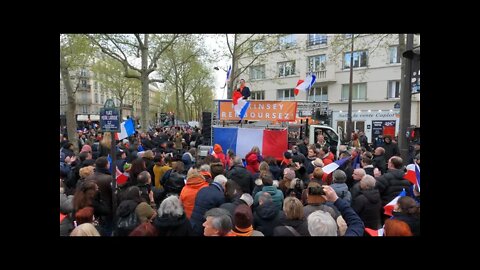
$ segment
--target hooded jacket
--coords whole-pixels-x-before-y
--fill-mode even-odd
[[[254,220],[253,227],[257,230],[262,232],[266,236],[273,236],[273,231],[275,227],[281,225],[280,221],[284,211],[280,211],[274,203],[269,201],[262,204],[257,207],[254,213]]]

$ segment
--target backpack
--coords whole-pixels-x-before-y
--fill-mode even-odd
[[[118,235],[121,236],[126,236],[134,229],[140,224],[139,220],[135,211],[132,211],[131,213],[126,216],[122,217],[119,217],[117,224]]]

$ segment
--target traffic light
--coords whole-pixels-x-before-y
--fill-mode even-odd
[[[405,51],[402,55],[406,58],[411,60],[411,88],[412,94],[420,93],[420,47],[413,48],[415,49]]]

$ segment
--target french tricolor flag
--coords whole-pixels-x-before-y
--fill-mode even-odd
[[[394,208],[397,203],[397,202],[401,197],[406,196],[406,193],[404,188],[403,191],[396,197],[386,205],[384,207],[384,214],[389,216],[393,216],[393,212],[392,214]]]
[[[418,191],[420,191],[420,167],[417,165],[419,164],[410,164],[406,166],[407,171],[404,176],[404,180],[405,179],[412,183],[413,185],[418,186]]]
[[[380,237],[384,236],[384,228],[382,228],[378,230],[371,229],[369,228],[365,228],[365,232],[369,235],[375,237]]]
[[[323,167],[322,169],[324,173],[329,174],[337,169],[350,159],[350,157],[348,157],[338,160],[335,161]]]
[[[299,91],[301,90],[306,92],[312,87],[316,80],[316,76],[314,74],[310,74],[304,79],[306,80],[298,80],[296,88],[295,87],[294,92],[295,96],[298,95]]]
[[[288,150],[288,138],[287,130],[271,130],[230,127],[214,127],[213,132],[214,144],[220,144],[225,152],[228,149],[232,149],[237,156],[242,157],[249,153],[253,146],[258,146],[263,157],[270,156],[274,157],[280,161],[283,157],[283,153]]]
[[[132,119],[127,119],[127,120],[121,123],[120,128],[121,126],[121,131],[118,137],[118,140],[121,140],[130,136],[134,134],[135,132],[134,124],[133,123]]]
[[[250,102],[243,99],[243,97],[240,91],[235,91],[233,95],[232,99],[234,106],[235,113],[241,120],[245,116],[246,112],[250,105]]]
[[[129,177],[123,173],[117,168],[116,169],[116,178],[117,184],[122,185],[126,183]]]

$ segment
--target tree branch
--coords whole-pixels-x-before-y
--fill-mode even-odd
[[[165,83],[165,80],[163,79],[160,80],[156,79],[149,79],[149,84],[155,82],[161,83]]]
[[[144,45],[143,42],[142,42],[139,34],[134,34],[134,35],[136,38],[139,44],[139,48],[142,49],[143,49]]]
[[[233,52],[230,45],[228,37],[228,34],[224,34],[226,35],[227,46],[229,50],[231,55],[233,56]]]
[[[160,56],[164,51],[170,47],[179,36],[178,34],[174,34],[174,35],[171,40],[167,43],[167,45],[163,47],[160,45],[158,45],[155,52],[152,60],[147,71],[147,75],[155,70],[154,66],[158,60]]]

